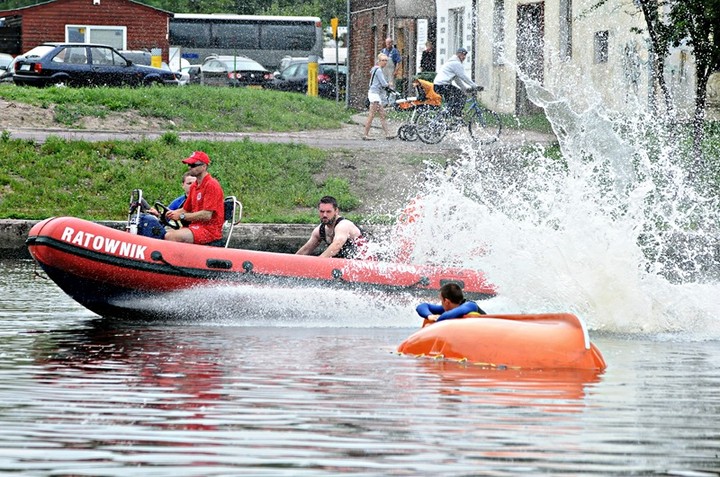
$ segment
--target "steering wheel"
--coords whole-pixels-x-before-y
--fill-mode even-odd
[[[171,227],[171,228],[176,230],[181,228],[182,224],[180,221],[167,219],[166,214],[169,210],[165,205],[159,202],[155,202],[154,206],[160,215],[159,220],[162,225]]]

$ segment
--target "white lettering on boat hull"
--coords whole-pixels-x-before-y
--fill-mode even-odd
[[[120,256],[141,260],[145,260],[145,252],[148,247],[137,244],[109,238],[80,230],[76,231],[73,227],[66,226],[62,233],[61,238],[62,241],[85,248],[110,254]]]

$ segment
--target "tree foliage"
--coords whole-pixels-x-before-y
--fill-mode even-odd
[[[647,27],[646,31],[650,41],[650,47],[655,58],[656,79],[663,94],[668,112],[673,112],[671,96],[665,84],[663,72],[665,59],[669,56],[672,47],[683,45],[691,48],[695,61],[695,109],[693,120],[695,160],[698,166],[702,160],[702,143],[704,136],[708,78],[713,72],[720,71],[720,0],[634,0],[634,3],[643,14]],[[620,0],[599,0],[593,8],[618,2]]]
[[[713,72],[720,71],[720,0],[667,0],[669,11],[666,22],[668,34],[673,46],[678,46],[683,43],[692,48],[695,59],[696,84],[695,95],[695,110],[693,123],[694,135],[694,146],[696,165],[700,165],[702,161],[702,143],[704,138],[707,89],[708,79]]]

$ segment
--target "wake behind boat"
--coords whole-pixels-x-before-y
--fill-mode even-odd
[[[495,295],[495,288],[488,283],[481,272],[465,269],[414,265],[379,261],[327,258],[187,244],[160,240],[130,233],[73,217],[59,217],[42,220],[30,230],[26,243],[32,257],[62,290],[83,306],[100,315],[127,318],[170,318],[181,312],[172,309],[150,310],[141,306],[142,298],[151,298],[192,288],[239,284],[252,285],[331,287],[351,290],[380,292],[386,294],[404,294],[419,298],[435,297],[441,286],[448,282],[458,282],[468,297],[479,301]],[[203,317],[203,306],[213,306],[200,303],[194,311]]]

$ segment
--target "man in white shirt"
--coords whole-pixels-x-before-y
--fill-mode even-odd
[[[478,89],[480,87],[470,79],[465,72],[463,64],[469,51],[462,47],[457,50],[456,54],[441,66],[433,82],[435,92],[441,95],[450,113],[455,116],[460,116],[465,100],[465,89]],[[453,85],[454,81],[458,86]]]

